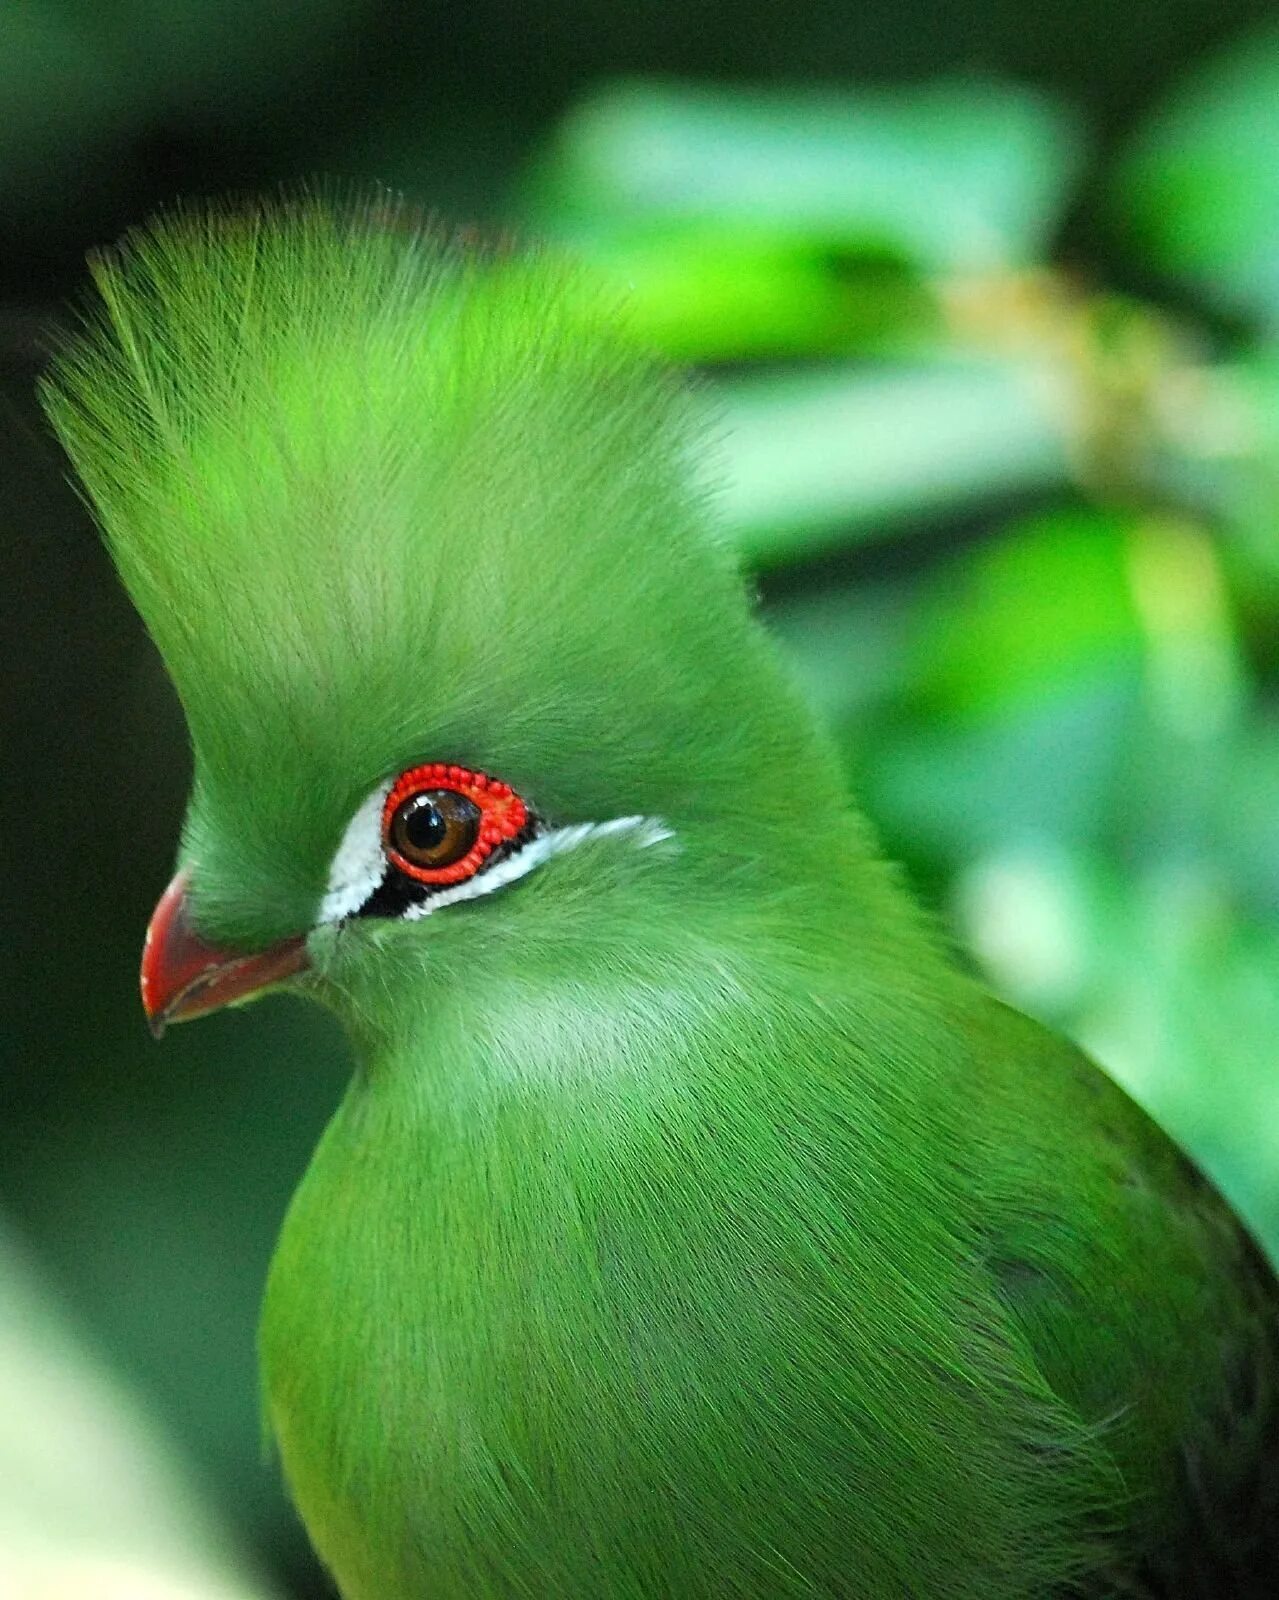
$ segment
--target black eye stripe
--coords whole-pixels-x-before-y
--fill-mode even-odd
[[[400,872],[389,864],[380,883],[373,893],[353,915],[357,917],[372,917],[395,918],[402,917],[408,909],[429,899],[433,891],[431,886],[419,883]]]

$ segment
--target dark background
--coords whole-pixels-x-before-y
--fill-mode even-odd
[[[1068,377],[1082,398],[1058,431],[1017,462],[992,398],[989,467],[959,472],[925,454],[888,490],[836,484],[817,515],[799,493],[781,512],[742,517],[743,546],[776,624],[842,741],[851,776],[894,851],[999,987],[1077,1033],[1192,1145],[1271,1241],[1279,1236],[1276,1068],[1279,746],[1274,720],[1273,303],[1253,268],[1277,230],[1265,173],[1279,165],[1279,132],[1216,59],[1271,9],[1259,0],[1158,0],[1031,10],[1009,4],[616,3],[393,5],[327,0],[72,4],[30,0],[0,10],[0,815],[0,1201],[84,1336],[187,1448],[213,1502],[293,1594],[326,1593],[258,1445],[253,1347],[256,1302],[280,1214],[343,1080],[343,1046],[322,1017],[281,1000],[150,1042],[135,997],[140,932],[170,869],[188,772],[182,723],[160,668],[105,560],[32,397],[51,325],[84,281],[83,256],[171,200],[323,175],[384,181],[448,216],[637,248],[621,201],[587,222],[558,130],[573,107],[629,79],[658,122],[670,111],[650,81],[700,85],[718,103],[763,107],[758,89],[824,87],[858,105],[908,107],[950,78],[1033,90],[1027,104],[1060,108],[1060,182],[1021,246],[981,268],[902,245],[889,223],[792,219],[765,245],[730,207],[719,231],[731,301],[736,248],[759,254],[782,300],[831,283],[858,312],[833,332],[737,334],[691,305],[680,274],[655,338],[723,384],[726,408],[776,402],[779,461],[795,414],[754,380],[832,381],[883,418],[868,382],[901,377],[891,427],[939,439],[952,421],[930,383],[960,350],[998,367],[1009,351]],[[1162,155],[1183,114],[1225,161],[1186,173]],[[641,217],[644,248],[680,262],[679,226]],[[871,464],[885,447],[869,423],[845,442]],[[1225,466],[1203,441],[1226,429]]]

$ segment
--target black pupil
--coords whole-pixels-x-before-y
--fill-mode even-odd
[[[466,795],[450,789],[438,789],[419,793],[405,800],[397,810],[391,829],[391,839],[395,848],[418,866],[433,868],[448,866],[465,856],[477,839],[482,818],[479,806]]]
[[[404,836],[409,845],[418,851],[430,852],[443,843],[448,833],[448,825],[436,801],[429,795],[421,795],[414,798],[405,809],[403,824]]]

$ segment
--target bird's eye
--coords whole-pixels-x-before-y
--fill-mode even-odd
[[[499,847],[521,835],[529,820],[526,806],[507,784],[468,769],[438,763],[408,770],[392,785],[383,809],[383,848],[390,861],[402,872],[421,883],[440,886],[459,883],[472,876]]]
[[[401,803],[391,820],[390,841],[396,852],[417,868],[434,869],[452,866],[472,849],[478,838],[482,815],[478,805],[456,790],[434,789],[414,794]]]

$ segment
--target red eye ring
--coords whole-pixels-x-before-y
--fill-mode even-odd
[[[399,871],[421,883],[442,886],[460,883],[473,876],[492,852],[521,833],[529,822],[529,812],[523,800],[506,784],[483,773],[444,763],[433,763],[406,770],[393,784],[384,803],[382,818],[383,851]],[[480,817],[475,842],[460,859],[440,867],[425,867],[410,860],[392,844],[392,824],[404,803],[423,793],[443,790],[461,795],[479,809]]]

